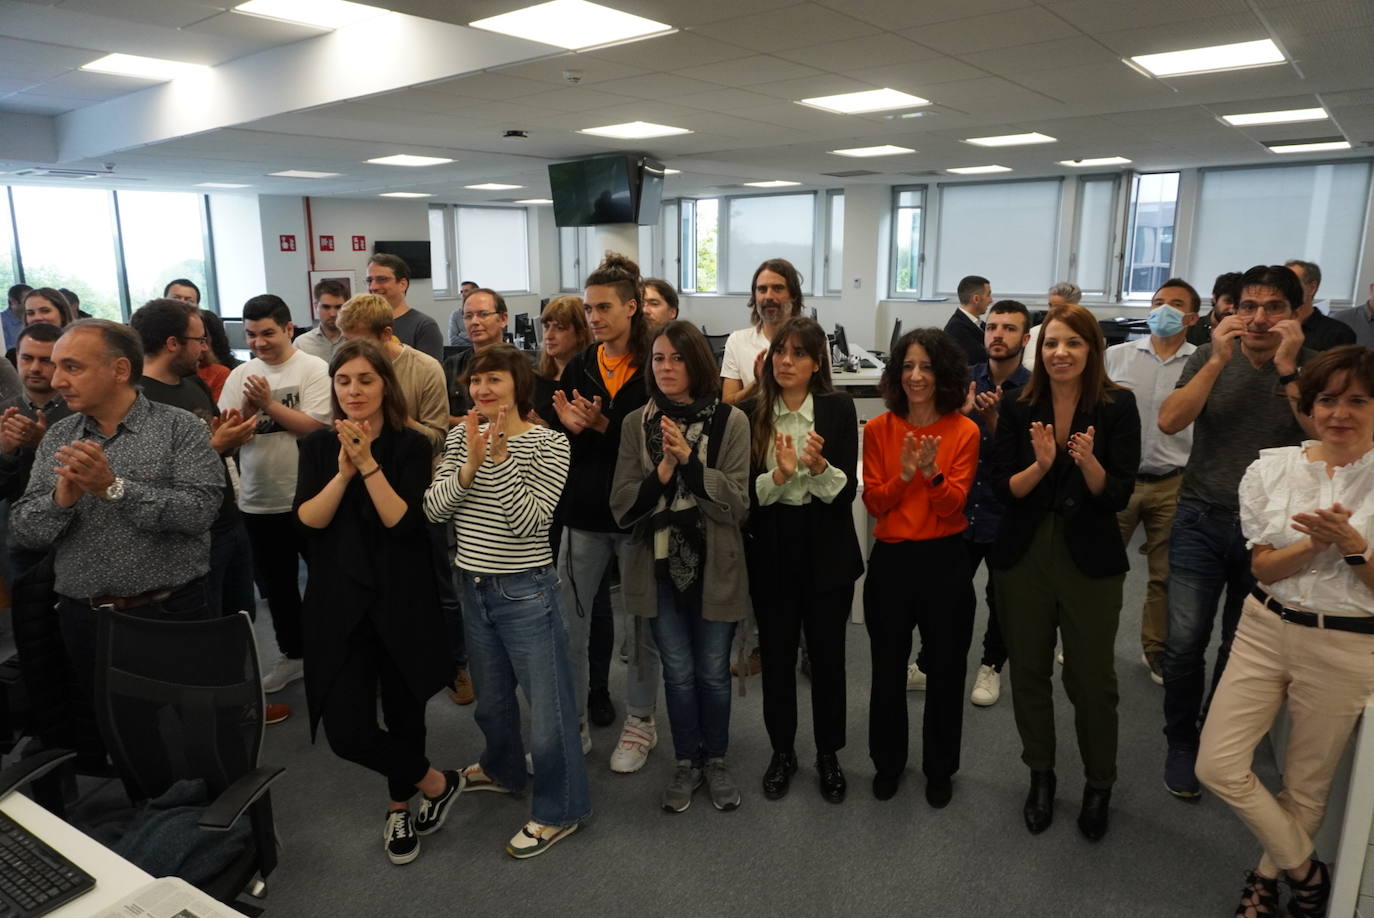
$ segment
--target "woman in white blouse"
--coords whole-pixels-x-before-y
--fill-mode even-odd
[[[1356,345],[1329,350],[1303,368],[1298,408],[1311,417],[1320,439],[1301,445],[1263,450],[1244,475],[1239,492],[1242,529],[1253,550],[1253,569],[1259,585],[1245,603],[1229,660],[1202,733],[1197,772],[1200,781],[1233,807],[1262,844],[1264,855],[1248,876],[1237,916],[1279,915],[1278,881],[1282,875],[1293,893],[1285,915],[1324,915],[1331,888],[1328,866],[1316,858],[1312,838],[1322,822],[1333,773],[1374,684],[1374,511],[1374,351]],[[1283,763],[1283,791],[1274,797],[1252,772],[1253,751],[1286,700],[1291,723]]]

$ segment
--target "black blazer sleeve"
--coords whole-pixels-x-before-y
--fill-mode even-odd
[[[987,357],[982,333],[957,308],[944,327],[945,333],[951,337],[964,353],[970,365],[986,361]]]

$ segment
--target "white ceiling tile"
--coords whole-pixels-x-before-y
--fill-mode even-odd
[[[282,44],[318,37],[325,33],[321,30],[298,24],[234,13],[225,11],[205,18],[181,29],[186,33],[201,34],[243,43],[246,53],[251,53]]]
[[[571,53],[515,65],[497,70],[496,72],[553,84],[566,85],[590,86],[605,81],[633,76],[647,71],[582,54]],[[564,74],[569,71],[577,71],[579,81],[575,84],[567,81]]]
[[[822,4],[885,29],[893,31],[973,16],[996,13],[1033,6],[1036,0],[962,0],[958,3],[898,2],[891,0],[817,0]]]
[[[1250,9],[1246,0],[1151,0],[1148,15],[1142,15],[1141,6],[1131,0],[1040,0],[1041,5],[1083,31],[1091,34],[1128,29],[1140,26],[1144,22],[1155,24],[1185,23],[1199,19],[1221,15],[1246,13]]]
[[[835,72],[844,72],[850,69],[907,63],[941,56],[937,52],[891,33],[828,42],[776,53],[778,57]]]
[[[916,42],[952,55],[966,54],[1042,41],[1073,37],[1080,34],[1078,30],[1058,17],[1039,7],[1026,7],[1003,12],[965,18],[903,30],[900,34]]]
[[[604,82],[597,87],[604,92],[640,98],[672,98],[684,95],[712,90],[718,88],[716,84],[691,78],[674,73],[652,73]]]
[[[622,104],[631,100],[625,95],[608,93],[582,87],[575,88],[557,89],[528,96],[523,96],[518,100],[521,105],[541,107],[555,111],[578,112]]]
[[[718,40],[691,32],[678,32],[673,34],[625,44],[586,53],[586,56],[647,71],[675,71],[690,67],[749,56],[755,51],[727,40]]]
[[[225,8],[208,2],[200,3],[189,0],[118,0],[117,15],[122,20],[164,27],[180,28],[222,12]],[[60,5],[61,10],[109,16],[112,12],[112,0],[61,0]],[[238,14],[236,18],[248,18]]]
[[[952,57],[941,57],[933,59],[904,64],[850,70],[848,76],[872,84],[901,90],[926,98],[938,100],[939,90],[922,91],[924,87],[930,87],[949,82],[979,78],[991,75],[980,67]]]
[[[48,95],[91,101],[107,99],[133,92],[154,85],[157,81],[140,79],[118,75],[77,71],[71,71],[44,82],[39,91]]]
[[[706,111],[719,112],[727,112],[750,108],[755,108],[777,102],[772,97],[742,89],[730,88],[719,88],[711,91],[681,96],[675,99],[677,103]]]
[[[470,74],[453,79],[425,85],[424,89],[431,92],[448,93],[484,100],[501,100],[547,92],[548,88],[546,83],[510,75],[504,72]]]
[[[747,57],[684,68],[674,71],[680,75],[729,86],[748,86],[797,78],[820,75],[823,70],[770,55],[754,55]]]
[[[1271,38],[1258,17],[1249,11],[1189,20],[1184,23],[1151,23],[1126,29],[1097,33],[1096,37],[1112,50],[1124,57]]]
[[[757,51],[771,52],[814,45],[820,36],[834,41],[876,35],[880,30],[869,24],[813,3],[805,3],[787,8],[784,14],[760,13],[734,17],[698,27],[693,31],[709,38],[743,44]]]
[[[5,97],[0,103],[0,110],[37,114],[58,114],[82,107],[87,103],[65,98],[47,96],[31,92],[24,92]]]

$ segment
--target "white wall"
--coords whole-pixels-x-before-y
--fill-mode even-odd
[[[295,196],[280,196],[260,195],[258,201],[260,220],[259,234],[264,274],[263,288],[256,293],[272,293],[282,298],[291,308],[294,321],[300,324],[310,324],[307,242],[302,199]],[[280,235],[294,235],[296,242],[296,252],[280,252]],[[238,266],[226,266],[217,260],[217,271],[236,270]]]

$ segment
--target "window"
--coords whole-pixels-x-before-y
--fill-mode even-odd
[[[679,203],[678,257],[680,269],[679,288],[684,291],[697,291],[696,224],[696,201],[682,199]]]
[[[727,245],[725,292],[737,294],[749,293],[754,272],[763,261],[772,258],[783,258],[792,263],[804,276],[809,274],[813,265],[815,242],[816,203],[814,193],[726,198],[728,221],[725,233]]]
[[[683,275],[682,290],[695,292],[715,292],[718,288],[718,228],[719,200],[708,198],[682,202]]]
[[[1105,297],[1109,286],[1114,233],[1113,227],[1118,181],[1115,175],[1080,179],[1074,231],[1075,235],[1074,249],[1071,259],[1071,278],[1089,297]]]
[[[189,278],[203,291],[211,291],[211,285],[207,283],[203,197],[197,194],[172,192],[118,191],[116,196],[127,283],[131,309],[136,309],[149,300],[162,296],[166,283],[175,278]],[[81,306],[87,306],[84,294]],[[118,313],[104,317],[118,318]]]
[[[663,204],[659,222],[656,252],[661,253],[661,263],[657,268],[657,276],[675,285],[680,285],[680,247],[678,239],[679,233],[679,218],[677,202],[670,201]]]
[[[523,208],[456,206],[455,211],[456,272],[463,278],[472,278],[484,286],[499,292],[527,292],[529,287],[527,211]]]
[[[825,279],[824,292],[829,293],[840,293],[843,287],[844,192],[832,190],[826,193],[827,213],[826,217],[828,229],[825,256]]]
[[[940,189],[936,277],[935,290],[941,294],[953,294],[962,278],[973,273],[990,277],[994,291],[1000,294],[1043,294],[1053,282],[1062,183],[1058,179],[942,185]]]
[[[13,225],[10,207],[9,189],[5,188],[0,195],[0,289],[7,289],[18,282],[18,270],[14,260],[14,250]]]
[[[455,292],[450,275],[449,260],[452,244],[448,236],[445,217],[447,208],[442,205],[433,205],[428,208],[432,285],[432,293],[435,298],[455,296]]]
[[[1161,284],[1170,277],[1172,271],[1175,216],[1178,192],[1179,172],[1138,175],[1135,179],[1132,191],[1130,228],[1122,294],[1124,299],[1149,299]]]
[[[560,290],[567,292],[581,290],[585,272],[581,270],[582,260],[581,240],[583,233],[576,227],[561,227],[558,229],[560,248]]]
[[[44,186],[16,186],[11,189],[24,282],[35,287],[69,288],[78,294],[84,311],[94,316],[122,321],[123,311],[112,214],[112,192],[93,189]],[[168,245],[178,230],[169,226],[160,235]]]
[[[1230,271],[1243,271],[1255,264],[1280,264],[1292,258],[1316,261],[1324,273],[1319,297],[1341,300],[1353,300],[1369,192],[1370,168],[1368,161],[1327,164],[1208,170],[1203,171],[1191,265],[1199,287],[1209,287],[1215,275]]]
[[[923,258],[922,251],[922,222],[925,188],[921,187],[894,188],[892,247],[893,259],[891,275],[891,295],[895,297],[919,297]]]

